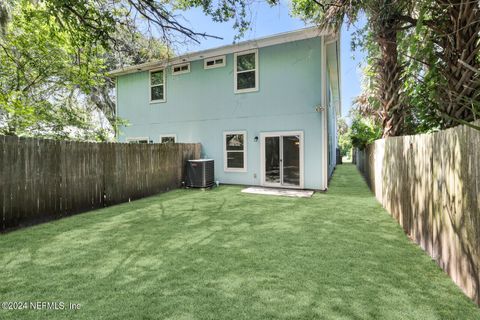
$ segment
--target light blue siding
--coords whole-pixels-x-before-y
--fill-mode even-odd
[[[147,137],[158,143],[160,134],[177,134],[177,142],[201,142],[204,157],[215,159],[215,178],[223,183],[254,185],[260,184],[260,139],[256,143],[253,138],[260,137],[260,132],[277,131],[304,131],[304,166],[305,188],[318,189],[322,187],[323,174],[322,169],[322,113],[315,112],[315,107],[321,104],[321,38],[313,38],[258,49],[259,55],[259,92],[234,94],[233,54],[228,54],[226,67],[204,70],[203,60],[191,61],[191,73],[172,75],[170,66],[167,70],[166,91],[166,103],[149,104],[149,72],[140,72],[118,77],[117,82],[118,99],[117,103],[118,115],[129,122],[130,126],[122,128],[118,139],[123,142],[128,137]],[[223,131],[247,130],[247,172],[224,172]]]
[[[327,67],[327,99],[328,113],[327,117],[328,125],[328,171],[329,177],[332,175],[336,165],[336,150],[338,146],[338,139],[337,120],[338,114],[337,107],[341,108],[339,79],[340,75],[339,72],[338,49],[339,51],[338,42],[333,42],[326,45]]]
[[[337,125],[336,121],[337,121],[336,109],[332,101],[332,93],[330,87],[327,91],[328,97],[327,101],[328,109],[327,121],[328,125],[328,167],[328,171],[329,177],[332,175],[336,165],[336,151],[338,143],[337,138]]]

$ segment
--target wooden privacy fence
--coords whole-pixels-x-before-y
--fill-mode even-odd
[[[0,136],[0,231],[60,217],[131,200],[179,187],[183,178],[186,159],[199,158],[201,145],[197,144],[138,144],[74,142]]]
[[[356,163],[379,202],[395,217],[404,229],[424,250],[428,252],[462,289],[467,295],[480,305],[480,132],[463,125],[436,133],[391,138],[378,140],[362,151],[357,150]]]

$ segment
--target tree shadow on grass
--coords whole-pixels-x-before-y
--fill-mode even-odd
[[[18,299],[53,298],[81,302],[85,307],[76,314],[79,318],[117,318],[142,319],[146,318],[247,319],[366,319],[376,318],[401,319],[476,319],[480,313],[475,308],[420,250],[408,242],[401,230],[371,197],[359,197],[362,182],[354,167],[337,168],[329,193],[316,195],[309,199],[278,198],[241,194],[241,187],[222,187],[209,192],[181,190],[78,216],[9,234],[2,238],[2,248],[9,248],[0,254],[1,263],[11,258],[11,253],[29,249],[33,258],[21,261],[1,275],[3,297]],[[39,313],[15,313],[16,318],[35,319]],[[336,183],[335,178],[348,175],[351,184]],[[64,319],[65,313],[49,313],[50,319]],[[14,317],[10,312],[5,319]]]
[[[480,156],[478,145],[480,141],[480,132],[466,127],[459,127],[433,134],[390,138],[379,141],[366,150],[366,159],[359,162],[371,187],[377,188],[376,192],[381,194],[380,199],[385,207],[400,224],[408,235],[430,254],[433,258],[474,301],[480,304],[480,206],[478,182],[476,178],[480,164],[478,160]],[[384,156],[381,162],[381,172],[375,172],[375,158]],[[379,181],[377,174],[380,174],[381,185],[375,186],[371,181]]]

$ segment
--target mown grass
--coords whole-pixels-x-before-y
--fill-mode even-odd
[[[453,283],[423,251],[410,242],[397,224],[376,202],[352,165],[338,166],[328,194],[317,193],[311,199],[300,199],[242,194],[238,186],[223,186],[210,191],[180,190],[40,225],[0,236],[0,301],[39,301],[77,303],[81,304],[80,310],[0,310],[0,319],[423,319],[480,319],[480,311]]]

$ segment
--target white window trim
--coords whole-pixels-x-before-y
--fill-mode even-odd
[[[175,134],[163,134],[159,136],[159,143],[162,143],[162,138],[173,137],[175,141],[174,143],[177,143],[177,135]]]
[[[150,104],[158,103],[162,103],[166,102],[166,69],[164,68],[160,68],[158,69],[150,70],[149,75],[149,98]],[[152,88],[151,78],[151,74],[158,71],[160,71],[163,70],[163,99],[152,100],[151,88]],[[160,85],[155,85],[158,86]]]
[[[149,137],[127,137],[126,139],[126,143],[130,143],[136,141],[142,140],[146,140],[148,145],[148,143],[150,143]]]
[[[223,134],[223,140],[224,162],[224,172],[247,172],[247,146],[248,142],[247,135],[247,131],[225,131]],[[227,157],[226,135],[230,135],[234,134],[243,134],[244,136],[244,144],[243,148],[244,158],[243,160],[244,166],[243,168],[228,168],[227,165],[228,164]],[[240,150],[237,151],[240,152]],[[228,151],[231,152],[233,151]]]
[[[178,75],[183,74],[190,73],[190,67],[191,69],[190,62],[186,62],[188,63],[183,63],[172,65],[171,68],[172,75]],[[182,67],[184,66],[188,66],[188,70],[181,71],[175,72],[174,69],[176,67]]]
[[[251,50],[239,52],[234,53],[234,93],[243,93],[254,92],[259,90],[259,66],[258,49],[255,49]],[[255,71],[255,86],[254,88],[242,89],[238,90],[237,87],[237,57],[242,55],[251,54],[251,53],[255,53],[255,69],[248,71]]]
[[[226,65],[226,55],[220,55],[222,56],[218,56],[207,58],[204,59],[204,69],[212,69],[221,67],[225,67]],[[212,61],[218,60],[219,59],[223,59],[223,63],[219,64],[215,64],[210,66],[207,65],[207,62]]]

